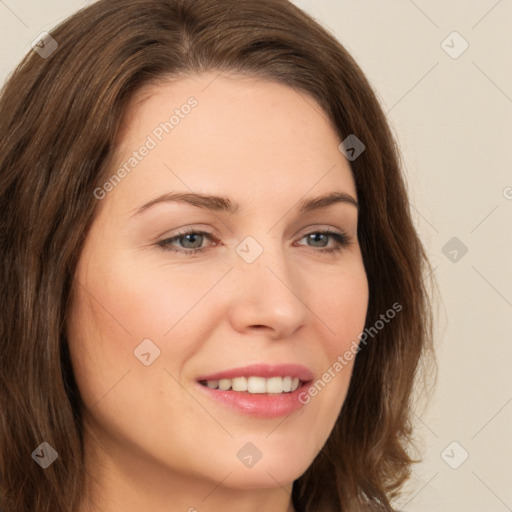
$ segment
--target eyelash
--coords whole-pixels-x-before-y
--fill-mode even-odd
[[[191,230],[179,233],[173,237],[160,241],[156,244],[166,251],[183,254],[187,257],[206,251],[209,247],[205,247],[196,249],[178,249],[173,247],[171,243],[191,234],[202,235],[212,240],[214,238],[210,233],[202,231]],[[317,231],[313,231],[304,235],[301,239],[313,234],[319,234],[331,236],[336,242],[337,246],[328,249],[322,248],[315,252],[317,252],[333,254],[339,252],[344,248],[348,247],[352,243],[349,237],[344,233],[340,233],[330,230],[321,230]],[[217,240],[215,240],[215,245],[217,245]]]

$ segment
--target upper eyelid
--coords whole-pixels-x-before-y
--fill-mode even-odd
[[[218,241],[218,237],[213,233],[197,228],[190,228],[192,229],[187,229],[168,237],[162,239],[156,244],[164,246],[164,242],[175,241],[190,234],[197,234],[205,236],[214,242]],[[345,230],[338,230],[338,228],[314,226],[307,228],[309,230],[305,232],[297,239],[299,240],[313,233],[321,233],[323,232],[329,236],[339,235],[345,238],[348,244],[352,243],[352,238]],[[209,247],[207,246],[195,249],[181,248],[184,252],[188,252],[205,250]],[[210,246],[217,245],[215,244],[211,244]]]
[[[220,237],[216,229],[209,231],[206,229],[198,227],[193,227],[189,228],[178,228],[179,232],[175,233],[164,238],[169,239],[194,233],[197,234],[204,234],[211,237]],[[349,230],[338,228],[331,226],[323,224],[314,224],[303,229],[306,230],[302,236],[306,235],[313,232],[326,231],[332,231],[349,236]]]

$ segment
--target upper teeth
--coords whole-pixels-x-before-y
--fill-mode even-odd
[[[295,391],[299,386],[300,380],[296,377],[272,377],[267,379],[262,377],[250,376],[248,377],[239,377],[231,379],[210,380],[206,381],[206,385],[210,388],[223,390],[244,391],[255,394],[258,393],[278,393]]]

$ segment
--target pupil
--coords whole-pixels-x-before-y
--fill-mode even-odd
[[[312,234],[310,235],[310,239],[311,239],[315,242],[321,241],[319,239],[319,237],[325,237],[325,235],[321,233],[315,233],[317,234]],[[319,245],[321,246],[325,246],[325,242],[324,244]]]
[[[189,234],[184,236],[187,237],[185,238],[192,237],[192,240],[188,240],[192,242],[193,245],[194,241],[195,241],[197,242],[198,241],[193,239],[196,238],[197,236],[201,242],[201,238],[198,237],[203,237],[201,236],[203,235],[193,234]],[[201,244],[199,243],[200,244],[196,247],[197,246],[191,247],[187,246],[187,247],[192,248],[196,248],[200,247]]]

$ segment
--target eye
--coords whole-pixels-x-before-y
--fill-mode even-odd
[[[308,241],[319,245],[312,245],[312,247],[318,247],[322,248],[317,252],[330,253],[337,252],[347,247],[351,244],[351,240],[345,233],[328,230],[317,231],[311,232],[304,236],[301,240],[306,238]],[[329,242],[330,237],[335,243],[334,247],[326,248]]]
[[[201,246],[205,238],[208,239],[213,240],[213,235],[207,232],[190,230],[190,231],[180,233],[173,237],[161,241],[157,244],[165,250],[167,250],[178,253],[182,253],[187,256],[202,252],[207,249]],[[176,242],[181,242],[180,245],[182,249],[177,248],[174,244]],[[217,246],[217,241],[210,245]]]
[[[219,245],[220,242],[209,232],[189,230],[178,234],[170,238],[164,239],[156,244],[166,251],[170,251],[188,256],[192,256],[204,252],[210,248]],[[329,253],[338,252],[352,244],[350,239],[345,233],[328,230],[317,230],[304,235],[300,240],[307,239],[307,241],[313,243],[308,247],[319,248],[319,250],[314,252]],[[202,246],[205,240],[211,240],[210,246]],[[327,247],[330,239],[334,241],[334,247]]]

